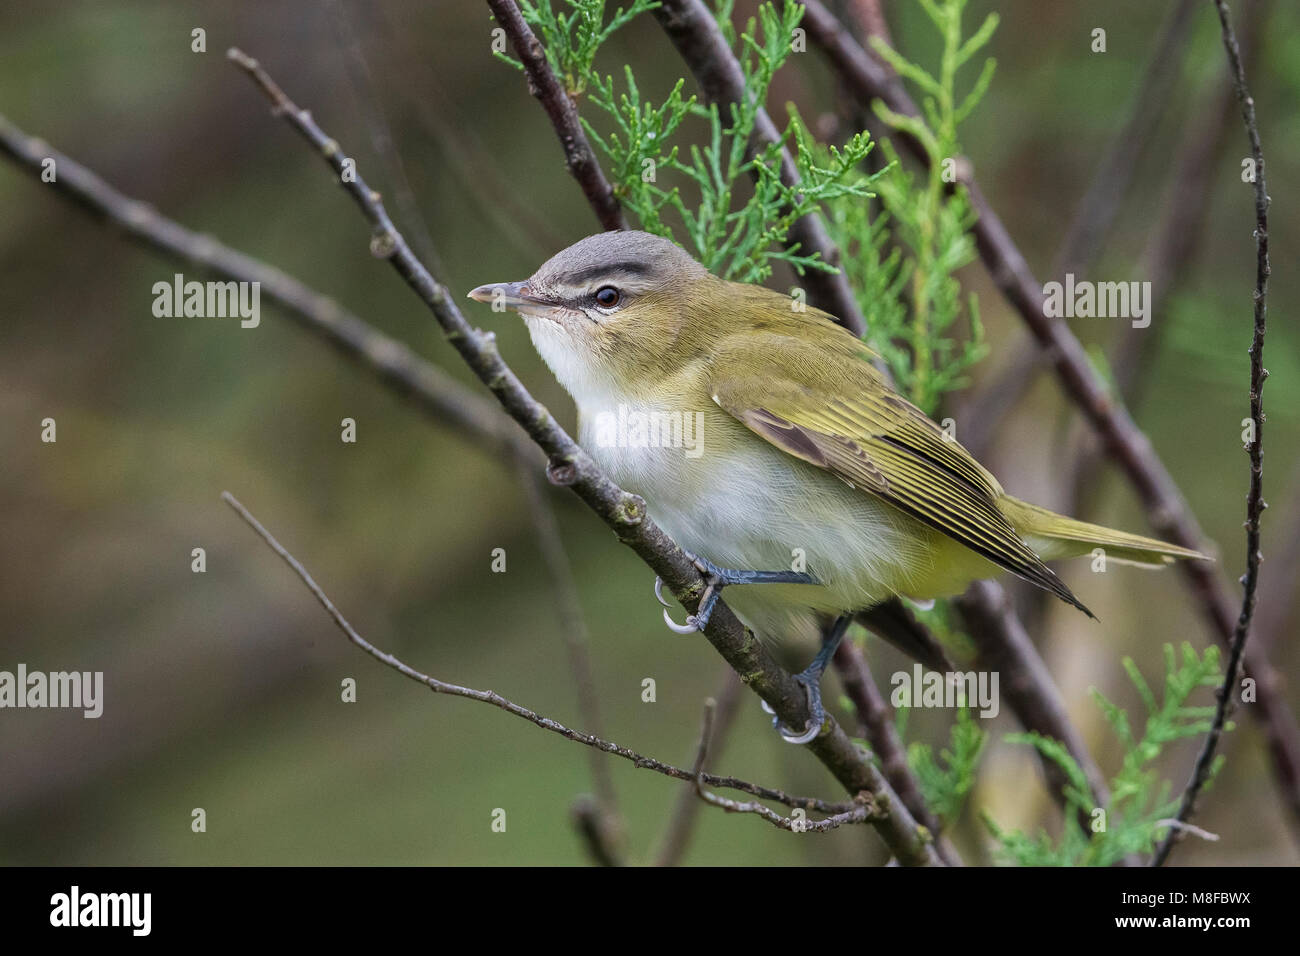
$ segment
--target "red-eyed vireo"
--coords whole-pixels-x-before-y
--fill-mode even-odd
[[[1103,551],[1108,560],[1154,567],[1201,554],[1175,545],[1067,518],[1011,497],[966,450],[893,388],[873,365],[874,353],[827,315],[769,289],[720,280],[669,240],[628,230],[590,236],[555,255],[525,281],[480,286],[469,297],[521,313],[537,351],[578,405],[580,443],[620,486],[643,496],[653,519],[697,559],[713,586],[685,630],[701,628],[724,584],[761,584],[727,591],[727,602],[753,631],[766,639],[811,638],[836,618],[816,662],[802,675],[815,719],[801,739],[817,734],[824,718],[817,683],[847,624],[846,614],[899,595],[920,602],[961,593],[971,582],[1009,571],[1093,616],[1043,561]]]

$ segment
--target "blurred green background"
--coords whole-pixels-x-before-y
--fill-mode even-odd
[[[572,726],[580,723],[557,609],[514,469],[423,417],[264,301],[262,325],[152,316],[152,286],[179,268],[95,222],[6,161],[0,165],[0,668],[105,671],[104,717],[54,710],[0,711],[0,862],[12,864],[580,864],[588,859],[569,818],[574,797],[591,789],[587,751],[484,705],[432,695],[350,647],[297,580],[218,499],[230,489],[301,559],[365,637],[442,679],[494,690]],[[335,15],[321,3],[55,2],[38,6],[0,3],[0,113],[166,215],[297,275],[468,383],[471,378],[409,290],[367,251],[368,229],[326,171],[223,56],[233,44],[255,56],[348,150],[377,189],[392,194],[364,115],[378,106],[387,118],[437,252],[437,274],[457,296],[483,282],[524,277],[553,252],[597,228],[521,75],[491,58],[488,9],[471,1],[346,3],[350,35],[366,51],[374,90],[351,84]],[[983,188],[1041,277],[1127,108],[1170,2],[1015,3],[972,3],[970,24],[996,7],[998,76],[963,137]],[[1241,449],[1253,265],[1251,193],[1239,176],[1246,138],[1234,115],[1216,169],[1200,247],[1153,320],[1167,328],[1135,414],[1221,552],[1226,577],[1241,573],[1246,459]],[[567,492],[551,493],[577,577],[608,738],[671,762],[690,765],[704,698],[719,686],[722,663],[705,641],[667,633],[651,593],[652,574]],[[1273,279],[1270,293],[1266,553],[1280,553],[1296,520],[1297,336],[1293,322],[1300,138],[1300,10],[1274,2],[1250,69],[1272,184]],[[1180,576],[1124,569],[1093,576],[1082,562],[1062,572],[1103,623],[1052,606],[1034,637],[1103,770],[1113,771],[1118,751],[1087,692],[1092,685],[1130,709],[1140,706],[1118,662],[1127,654],[1158,681],[1163,642],[1209,640]],[[1167,192],[1186,135],[1204,121],[1226,66],[1209,3],[1197,12],[1180,75],[1094,274],[1141,279],[1139,258],[1168,204],[1199,199]],[[1196,819],[1222,841],[1185,843],[1178,863],[1296,864],[1300,858],[1275,794],[1260,731],[1243,711],[1225,746],[1229,762]],[[882,844],[867,827],[802,838],[706,807],[685,862],[753,865],[882,861]],[[1051,377],[1041,376],[986,459],[1012,493],[1050,505],[1066,408]],[[780,742],[748,693],[717,770],[796,792],[838,797],[834,781],[808,754]],[[1027,750],[998,741],[1017,724],[1004,707],[972,801],[1006,825],[1059,831],[1060,817]],[[652,855],[683,785],[611,758],[632,859]],[[606,71],[630,62],[648,95],[661,96],[686,69],[651,18],[631,24],[601,54]],[[470,319],[498,332],[502,354],[567,427],[573,410],[515,320],[474,306]],[[772,108],[794,99],[806,118],[836,112],[836,88],[814,52],[777,77]],[[965,273],[980,298],[994,351],[976,377],[992,376],[1025,335],[978,265]],[[1106,466],[1086,518],[1142,531],[1145,522],[1129,486]],[[926,63],[936,47],[912,2],[885,4],[898,48]],[[1283,675],[1295,672],[1294,614],[1287,610],[1272,658]],[[1160,768],[1181,788],[1199,741],[1170,749]],[[950,714],[914,714],[908,735],[942,742]],[[969,860],[987,859],[969,809],[956,836]],[[1086,343],[1106,344],[1114,323],[1079,318],[1070,324]],[[904,661],[873,642],[867,654],[882,680]],[[1283,588],[1297,567],[1266,563],[1262,594]],[[1091,29],[1107,29],[1108,53],[1089,52]],[[339,442],[341,418],[357,419],[358,442]],[[57,444],[38,440],[44,417],[57,419]],[[340,703],[340,681],[357,680],[357,703]],[[190,572],[193,547],[207,549],[207,573]],[[207,833],[190,832],[192,808],[207,810]],[[491,573],[492,549],[507,549],[507,573]],[[207,30],[207,53],[191,52],[192,28]],[[507,810],[507,832],[491,831],[493,808]],[[657,681],[657,703],[641,702],[644,678]]]

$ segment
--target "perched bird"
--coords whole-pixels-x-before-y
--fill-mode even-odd
[[[520,313],[538,352],[578,406],[580,443],[619,485],[645,498],[650,516],[695,557],[710,586],[704,601],[682,631],[702,629],[723,586],[754,585],[727,591],[727,603],[762,639],[785,640],[826,634],[821,651],[799,679],[808,691],[813,720],[802,731],[779,728],[789,741],[809,740],[823,728],[819,678],[848,624],[847,614],[898,596],[921,602],[960,593],[973,581],[1011,572],[1093,616],[1044,561],[1104,550],[1107,560],[1153,567],[1202,554],[1172,544],[1071,519],[1012,497],[963,447],[896,391],[872,363],[876,354],[827,315],[768,288],[719,280],[673,242],[641,231],[591,235],[552,257],[527,280],[479,286],[469,296]]]

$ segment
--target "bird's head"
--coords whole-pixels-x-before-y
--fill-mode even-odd
[[[591,391],[625,392],[676,365],[684,348],[683,332],[699,325],[699,312],[705,311],[708,292],[718,281],[684,250],[665,238],[638,231],[617,231],[590,236],[556,254],[524,281],[485,284],[468,293],[470,298],[493,305],[494,310],[516,310],[524,319],[536,348],[560,381],[576,399]]]

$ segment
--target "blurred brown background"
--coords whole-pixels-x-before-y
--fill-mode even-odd
[[[233,491],[299,556],[364,636],[438,677],[499,692],[572,726],[579,721],[558,615],[514,470],[422,417],[263,300],[262,324],[152,316],[152,286],[179,268],[96,223],[6,161],[0,164],[0,669],[104,670],[107,700],[99,721],[68,711],[0,711],[0,862],[13,864],[582,863],[586,857],[568,819],[573,796],[591,789],[586,751],[485,706],[431,695],[349,647],[291,573],[218,500]],[[56,2],[35,7],[0,3],[0,113],[171,217],[299,276],[468,383],[470,378],[409,290],[367,252],[367,228],[326,171],[223,56],[233,44],[255,56],[350,151],[377,189],[390,193],[364,114],[383,109],[437,251],[437,274],[458,295],[483,282],[523,277],[552,252],[597,228],[521,75],[491,58],[489,13],[479,2],[347,2],[348,22],[373,71],[373,97],[350,84],[336,17],[320,3]],[[970,25],[996,6],[998,76],[962,136],[983,188],[1044,279],[1081,196],[1123,118],[1170,2],[1014,3],[972,3]],[[1153,320],[1164,330],[1134,415],[1176,478],[1234,581],[1242,569],[1246,459],[1241,450],[1253,261],[1251,188],[1239,180],[1246,138],[1234,114],[1212,178],[1206,230]],[[690,763],[704,697],[716,689],[721,663],[707,643],[664,630],[647,569],[570,495],[552,496],[580,585],[608,738],[674,763]],[[1300,10],[1273,2],[1250,66],[1273,193],[1270,316],[1265,553],[1280,556],[1296,524],[1297,336],[1293,322],[1300,138]],[[1072,712],[1108,774],[1119,752],[1086,691],[1094,685],[1138,715],[1140,706],[1118,662],[1126,654],[1158,682],[1162,643],[1210,639],[1179,575],[1121,569],[1095,576],[1080,562],[1062,572],[1103,623],[1053,605],[1035,635]],[[1196,12],[1179,76],[1094,275],[1140,280],[1143,250],[1170,203],[1169,180],[1189,134],[1205,122],[1226,65],[1209,3]],[[1177,862],[1296,864],[1300,856],[1277,800],[1259,730],[1243,711],[1225,746],[1229,761],[1195,821],[1224,839],[1183,845]],[[687,863],[848,863],[883,859],[881,843],[866,827],[799,839],[752,818],[704,809]],[[1040,376],[986,460],[1012,493],[1051,505],[1069,411],[1050,376]],[[718,770],[797,792],[837,796],[835,783],[810,756],[779,741],[748,694]],[[1016,723],[1004,706],[972,802],[1007,826],[1060,828],[1029,752],[999,741]],[[682,784],[613,761],[631,852],[651,854]],[[631,62],[647,96],[661,97],[686,68],[648,17],[623,30],[601,55],[607,72]],[[515,320],[473,307],[470,319],[498,332],[502,354],[567,426],[573,411]],[[814,52],[779,75],[772,107],[794,98],[806,118],[835,112],[835,86]],[[994,376],[1025,335],[977,264],[964,277],[979,296],[994,351],[976,377]],[[1127,483],[1103,466],[1086,518],[1142,531],[1145,522]],[[932,63],[934,37],[910,1],[886,3],[896,44],[914,59]],[[1285,609],[1273,663],[1286,675],[1297,666],[1293,613]],[[1196,745],[1184,742],[1160,763],[1175,788],[1184,785]],[[908,735],[943,742],[950,714],[915,714]],[[1115,323],[1077,318],[1070,323],[1084,342],[1107,345]],[[1262,599],[1294,582],[1295,564],[1266,563]],[[973,861],[980,827],[968,808],[957,842]],[[871,643],[872,668],[888,676],[903,660]],[[341,418],[358,421],[357,444],[339,442]],[[1108,53],[1090,53],[1090,30],[1107,29]],[[358,680],[358,703],[339,703],[343,678]],[[38,440],[44,417],[58,420],[57,444]],[[190,572],[191,548],[207,549],[207,573]],[[507,550],[507,574],[490,573],[491,550]],[[207,53],[190,52],[192,28],[207,29]],[[207,810],[207,833],[190,832],[193,807]],[[643,678],[657,680],[658,703],[641,702]],[[490,830],[495,807],[508,810],[507,833]]]

